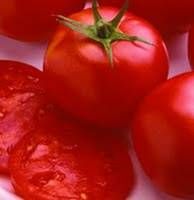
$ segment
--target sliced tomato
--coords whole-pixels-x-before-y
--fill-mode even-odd
[[[37,116],[43,104],[44,100],[44,92],[41,81],[42,72],[36,69],[31,66],[21,63],[9,61],[0,61],[0,124],[0,172],[8,173],[7,164],[10,152],[16,143],[27,133],[34,129],[37,120]]]
[[[25,136],[17,145],[12,154],[10,161],[10,168],[12,176],[13,184],[17,192],[23,196],[25,200],[71,200],[122,200],[126,199],[133,185],[133,174],[132,167],[126,143],[121,138],[118,134],[101,133],[91,130],[78,128],[73,125],[66,125],[62,129],[50,123],[48,126],[40,129],[34,133]]]

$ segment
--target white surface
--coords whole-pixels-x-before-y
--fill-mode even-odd
[[[27,63],[36,66],[40,69],[42,65],[44,52],[47,44],[30,44],[18,42],[4,37],[0,37],[0,59],[6,59],[19,61]],[[178,198],[174,198],[163,194],[153,187],[148,178],[144,174],[133,152],[131,152],[132,157],[137,178],[136,185],[129,198],[127,199],[134,200],[179,200]],[[187,34],[175,37],[172,41],[168,42],[168,47],[170,55],[171,62],[170,77],[174,76],[174,75],[182,72],[189,71],[190,69],[187,57]],[[8,179],[0,176],[0,200],[18,200],[18,198],[12,194],[12,188],[10,183]]]

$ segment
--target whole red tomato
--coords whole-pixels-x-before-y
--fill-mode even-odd
[[[10,167],[13,184],[17,192],[24,197],[25,200],[88,200],[122,200],[126,199],[130,191],[133,186],[134,180],[132,165],[128,153],[128,148],[125,142],[121,139],[120,135],[112,133],[108,134],[100,134],[96,131],[79,127],[74,125],[70,126],[64,122],[65,126],[63,130],[62,126],[51,123],[48,124],[44,127],[40,128],[23,138],[14,150],[11,156],[10,163]]]
[[[141,105],[135,116],[132,132],[133,143],[138,157],[145,171],[156,185],[162,190],[172,195],[183,197],[190,199],[194,199],[194,158],[193,154],[194,150],[194,93],[194,73],[187,73],[174,78],[170,80],[155,90],[148,96],[145,99]]]
[[[176,1],[178,0],[130,0],[129,2],[130,8],[131,9],[129,10],[153,23],[163,34],[167,35],[170,33],[179,31],[178,32],[187,30],[188,25],[190,25],[194,20],[194,1],[192,0]],[[120,6],[123,4],[124,0],[99,0],[99,1],[101,5]]]
[[[56,102],[67,112],[83,120],[88,121],[94,124],[107,127],[123,127],[127,125],[137,104],[145,94],[158,84],[166,80],[168,72],[168,58],[165,46],[158,32],[149,24],[140,18],[127,12],[123,17],[119,14],[116,18],[115,17],[119,10],[110,7],[99,9],[100,14],[94,9],[88,9],[72,15],[69,19],[60,17],[60,21],[69,27],[69,26],[75,30],[71,30],[63,25],[59,27],[50,44],[45,57],[44,72],[49,93]],[[94,11],[98,19],[94,20],[93,13]],[[114,24],[110,22],[114,17]]]
[[[192,67],[194,68],[194,25],[193,25],[190,31],[189,36],[189,56],[190,62]]]
[[[51,32],[55,29],[56,23],[55,18],[51,15],[60,14],[66,15],[82,9],[84,5],[85,0],[73,0],[69,1],[63,0],[0,0],[0,33],[13,38],[20,40],[25,40],[30,41],[46,39]]]

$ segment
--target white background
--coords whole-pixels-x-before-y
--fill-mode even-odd
[[[0,59],[12,60],[21,61],[35,66],[40,69],[42,65],[44,52],[47,44],[31,44],[19,42],[13,40],[5,37],[0,37]],[[141,169],[139,164],[136,159],[133,152],[131,152],[133,160],[137,178],[136,185],[129,198],[127,199],[134,200],[178,200],[178,198],[169,197],[155,189],[152,185],[149,180],[144,174]],[[189,71],[190,69],[187,57],[187,34],[177,36],[173,37],[173,40],[167,42],[167,46],[168,46],[171,63],[170,73],[170,77],[174,76],[174,75],[182,72]],[[12,192],[12,188],[9,181],[6,177],[0,176],[0,200],[14,200],[18,199]]]

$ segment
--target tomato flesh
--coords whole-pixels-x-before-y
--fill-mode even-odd
[[[194,147],[194,109],[193,105],[194,99],[194,92],[193,88],[194,82],[194,73],[188,73],[172,79],[161,86],[148,96],[140,106],[134,119],[132,135],[135,149],[143,167],[154,183],[163,191],[175,196],[184,197],[190,199],[194,199],[194,159],[193,155]]]
[[[44,91],[41,82],[42,72],[28,65],[16,62],[10,61],[0,61],[0,124],[0,172],[8,173],[7,164],[9,155],[15,144],[27,133],[34,129],[36,121],[36,117],[43,103],[43,95]]]
[[[87,200],[97,200],[106,198],[108,200],[124,200],[128,195],[133,185],[133,172],[130,159],[128,153],[128,149],[125,142],[117,135],[106,133],[102,134],[95,131],[89,131],[86,129],[81,129],[71,125],[65,124],[64,128],[60,129],[56,126],[52,126],[48,125],[43,128],[38,130],[34,133],[25,136],[16,147],[13,152],[10,161],[10,167],[12,176],[13,184],[17,192],[23,196],[27,200],[37,199],[40,200],[59,200],[64,199]]]
[[[124,33],[141,37],[155,45],[150,45],[140,42],[117,41],[112,44],[113,52],[113,57],[114,67],[111,66],[105,51],[101,45],[94,41],[61,25],[51,41],[45,57],[44,71],[48,92],[56,103],[57,103],[67,112],[83,121],[104,127],[118,128],[125,127],[128,125],[134,110],[136,106],[143,96],[155,86],[166,80],[168,72],[168,56],[163,42],[157,31],[149,24],[143,20],[133,15],[128,13],[123,18],[118,28]],[[71,18],[86,24],[93,24],[93,16],[91,8],[72,15]],[[101,8],[99,11],[105,20],[110,20],[118,13],[118,9],[111,8]]]

